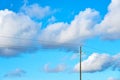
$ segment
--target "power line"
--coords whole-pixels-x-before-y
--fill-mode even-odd
[[[40,45],[44,45],[44,47],[48,46],[46,47],[52,46],[52,47],[56,46],[61,47],[73,47],[71,48],[77,47],[75,46],[79,44],[68,43],[64,42],[66,43],[62,43],[54,41],[47,41],[43,40],[45,41],[41,40],[30,39],[26,38],[28,39],[25,38],[22,38],[10,36],[0,36],[0,37],[4,38],[8,38],[9,40],[9,38],[13,39],[17,39],[23,41],[29,41],[33,42],[40,43]],[[9,42],[11,42],[10,40]],[[16,42],[17,42],[17,41],[16,40]],[[20,42],[20,41],[19,40],[19,42]],[[22,44],[22,43],[21,42],[21,44]],[[51,44],[52,43],[54,44]],[[32,44],[32,46],[33,46],[33,45]],[[23,47],[23,46],[22,45],[22,47]]]
[[[104,50],[99,49],[86,45],[83,46],[89,49],[101,52],[106,53],[104,52],[109,53],[114,53],[110,51],[111,52]],[[112,49],[111,48],[111,50],[112,50]]]
[[[26,41],[27,40],[35,42],[40,42],[47,43],[52,42],[50,43],[54,42],[52,43],[58,43],[68,45],[80,45],[77,43],[69,43],[67,42],[63,43],[55,41],[47,41],[43,40],[45,41],[41,40],[37,40],[28,38],[22,38],[10,36],[1,35],[3,36],[0,35],[0,37],[5,38],[9,38],[16,39],[24,41],[25,40]]]
[[[27,40],[34,41],[38,42],[40,40],[36,40],[28,38],[22,38],[10,36],[1,35],[3,36],[0,35],[0,37],[5,38],[11,38],[21,40]]]
[[[28,45],[14,44],[12,45],[8,43],[4,44],[6,43],[0,43],[0,48],[5,48],[18,49],[26,49],[24,48],[28,49],[32,49],[39,48],[37,49],[41,48],[48,49],[48,47],[51,48],[51,49],[54,48],[52,49],[57,48],[62,47],[60,48],[65,47],[70,47],[75,48],[75,47],[71,45],[68,45],[64,44],[66,45],[53,44],[48,44],[47,46],[43,46],[36,44],[38,45],[34,45],[32,44]],[[50,46],[51,47],[49,47],[49,46]],[[56,47],[57,46],[59,47]]]
[[[73,43],[67,42],[63,43],[55,41],[44,41],[46,40],[42,41],[44,40],[39,40],[27,38],[22,38],[10,36],[1,35],[3,36],[0,35],[1,38],[8,38],[17,39],[23,41],[29,41],[33,42],[40,43],[40,45],[48,45],[45,47],[49,46],[47,47],[52,46],[65,47],[70,47],[74,48],[79,47],[80,43]],[[93,50],[95,50],[103,52],[107,52],[110,53],[107,51],[95,48],[92,47],[87,45],[83,45],[83,46]],[[24,47],[23,45],[22,47]],[[22,44],[22,43],[21,42],[21,44]],[[52,43],[54,44],[51,44]],[[33,45],[32,44],[32,46],[33,46]]]

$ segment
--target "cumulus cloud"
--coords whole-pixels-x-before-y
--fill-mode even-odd
[[[23,70],[18,68],[4,75],[4,77],[22,77],[26,72]]]
[[[33,4],[31,5],[25,5],[21,8],[22,12],[29,16],[33,18],[41,19],[45,17],[46,16],[47,16],[52,13],[53,13],[49,6],[42,7],[37,4]]]
[[[56,73],[65,71],[66,67],[67,66],[61,64],[57,65],[55,68],[51,68],[50,69],[49,64],[45,64],[44,69],[45,72],[50,73]]]
[[[115,68],[113,69],[120,69],[120,65],[119,67],[120,63],[119,64],[120,60],[120,55],[111,56],[107,54],[103,54],[93,53],[93,54],[89,56],[87,60],[82,61],[82,72],[91,72],[89,73],[94,72],[103,71],[111,67],[113,68],[111,69]],[[79,72],[80,70],[80,63],[77,63],[74,68],[73,71],[75,72]]]
[[[48,23],[50,23],[50,24],[55,22],[56,20],[57,19],[53,16],[48,19]]]
[[[27,5],[27,0],[23,0],[25,1],[24,7],[23,5],[21,13],[16,13],[12,11],[5,9],[7,10],[0,10],[0,36],[3,36],[1,37],[0,38],[0,56],[12,56],[17,54],[15,53],[25,52],[30,46],[34,44],[33,42],[24,39],[34,39],[39,35],[39,42],[45,49],[45,47],[50,48],[66,48],[69,50],[73,49],[74,51],[80,45],[82,45],[85,40],[95,36],[98,35],[99,35],[106,39],[119,39],[120,37],[120,23],[119,25],[120,17],[119,19],[120,15],[120,1],[118,0],[112,0],[108,8],[108,12],[105,16],[103,20],[100,23],[100,16],[98,11],[88,8],[83,11],[80,11],[78,15],[75,16],[73,20],[69,23],[61,22],[52,23],[47,25],[44,29],[40,30],[40,29],[37,27],[41,25],[32,20],[34,18],[42,19],[43,18],[51,13],[52,13],[50,7],[48,6],[42,7],[37,4],[29,5]],[[51,17],[48,21],[53,22],[55,21],[55,17]],[[15,47],[19,45],[23,46],[23,48],[22,49]],[[19,38],[23,38],[23,39],[23,40],[16,39],[18,38],[19,35]],[[41,31],[40,34],[37,33],[40,31]],[[11,36],[13,37],[15,38],[11,38]]]
[[[115,77],[110,77],[106,80],[120,80],[120,79],[114,78]]]
[[[12,56],[17,54],[21,52],[25,52],[28,48],[29,50],[29,47],[33,46],[35,42],[31,41],[37,38],[38,32],[38,31],[40,24],[35,22],[28,17],[28,16],[18,13],[16,13],[12,11],[6,9],[4,10],[0,10],[0,56]],[[19,46],[23,46],[21,47],[19,49]]]
[[[120,39],[120,23],[119,25],[120,19],[120,14],[119,16],[120,12],[120,0],[111,0],[111,2],[108,8],[108,13],[107,13],[102,21],[98,26],[97,24],[96,31],[96,32],[100,34],[102,37],[103,38],[109,40],[111,40]]]
[[[27,5],[29,1],[27,0],[23,0],[24,4],[25,7]]]
[[[118,0],[112,0],[108,8],[108,11],[103,20],[100,21],[100,19],[99,12],[95,10],[88,8],[86,10],[82,11],[77,15],[75,17],[70,23],[60,22],[55,23],[51,24],[50,24],[45,28],[42,31],[40,35],[40,42],[44,47],[55,48],[59,48],[64,47],[64,45],[69,49],[77,49],[76,46],[78,47],[80,45],[87,39],[100,35],[99,36],[105,39],[111,40],[112,39],[119,39],[120,37],[120,27],[119,23],[120,19],[119,16],[120,18],[120,1]],[[71,44],[72,46],[72,47],[70,46]],[[46,42],[41,42],[44,41]]]
[[[55,47],[56,49],[56,47],[60,47],[62,45],[67,45],[67,43],[72,43],[72,46],[76,46],[78,45],[76,44],[81,45],[81,43],[87,39],[93,37],[94,35],[94,37],[98,35],[99,35],[105,39],[119,39],[120,37],[120,33],[119,29],[120,27],[119,23],[120,19],[119,21],[120,14],[119,16],[120,12],[120,1],[118,0],[112,0],[108,8],[108,12],[105,16],[103,20],[102,19],[100,23],[99,21],[100,19],[99,12],[89,8],[84,11],[79,11],[81,12],[77,15],[75,17],[71,22],[72,23],[59,22],[48,25],[42,32],[40,35],[40,40],[43,40],[48,42],[49,43],[45,43],[39,42],[44,46],[51,46],[51,45]],[[54,41],[54,46],[53,44]]]
[[[71,60],[73,60],[79,58],[80,54],[78,53],[76,53],[71,56]]]
[[[43,40],[48,42],[49,43],[45,43],[39,42],[44,46],[53,45],[51,46],[57,47],[68,43],[72,43],[72,47],[73,46],[77,44],[80,45],[84,40],[89,38],[93,36],[94,34],[92,30],[97,22],[99,21],[99,13],[96,11],[92,9],[88,8],[84,11],[82,11],[77,15],[75,16],[74,20],[72,20],[70,24],[68,23],[60,22],[48,25],[41,33],[40,36],[40,40]],[[54,41],[54,46],[53,44]]]
[[[115,61],[113,66],[113,70],[119,70],[120,72],[120,54],[116,55],[115,54],[114,59]]]

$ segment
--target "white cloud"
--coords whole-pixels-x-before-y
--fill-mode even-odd
[[[18,68],[4,75],[4,77],[22,77],[26,72],[23,70]]]
[[[83,67],[82,65],[82,71],[85,72],[89,72],[102,71],[112,65],[113,60],[112,59],[109,55],[105,54],[101,54],[93,53],[88,59],[82,62]]]
[[[98,25],[97,24],[96,31],[96,32],[100,34],[102,38],[110,40],[119,39],[120,39],[120,23],[119,25],[120,19],[120,0],[112,0],[108,8],[108,12],[105,16],[101,23]]]
[[[120,80],[120,79],[115,78],[113,77],[109,77],[108,80]]]
[[[118,57],[117,58],[115,54],[115,56],[111,56],[107,54],[103,54],[93,53],[93,54],[89,56],[87,60],[82,61],[82,72],[92,72],[103,71],[111,67],[114,68],[118,68],[119,70],[120,66],[118,65],[120,65],[119,61],[120,61],[119,57],[120,59],[120,56]],[[80,70],[80,63],[77,63],[74,68],[73,71],[75,72],[79,72]]]
[[[75,47],[77,47],[82,44],[85,40],[99,35],[101,37],[105,39],[111,40],[112,39],[119,39],[120,37],[120,23],[119,25],[120,17],[119,19],[120,15],[120,0],[112,0],[108,8],[108,12],[105,16],[104,18],[100,23],[100,19],[99,12],[89,8],[83,11],[79,11],[81,12],[77,15],[75,17],[70,23],[60,22],[54,23],[47,26],[47,27],[43,29],[42,33],[40,35],[40,42],[44,47],[55,48],[60,48],[65,46],[66,48],[70,50],[71,49],[78,49]],[[46,42],[41,42],[44,41]]]
[[[45,72],[52,73],[56,73],[65,71],[65,67],[66,69],[65,65],[61,64],[57,65],[55,68],[51,68],[50,69],[49,64],[45,64],[44,68]]]
[[[120,23],[119,25],[120,17],[119,19],[120,15],[120,1],[118,0],[112,0],[108,8],[108,12],[100,24],[98,24],[99,20],[99,12],[89,8],[83,11],[80,11],[78,15],[76,15],[74,19],[69,23],[62,22],[52,23],[48,25],[43,29],[39,35],[40,44],[44,47],[51,48],[66,48],[69,50],[78,48],[75,48],[82,44],[85,40],[95,36],[98,35],[99,35],[106,39],[119,39],[120,37]],[[5,56],[17,55],[16,54],[16,53],[23,52],[30,47],[33,43],[33,42],[26,40],[21,40],[17,39],[17,37],[25,39],[36,39],[37,33],[39,31],[38,26],[40,26],[40,25],[32,20],[33,18],[37,18],[41,19],[50,14],[51,12],[52,14],[50,7],[48,6],[42,7],[37,4],[29,5],[27,5],[27,0],[24,0],[25,5],[22,8],[22,12],[20,13],[16,13],[12,11],[5,9],[7,10],[0,10],[0,45],[1,49],[0,47],[0,55]],[[48,21],[53,22],[51,21],[55,21],[55,17],[51,17]],[[16,47],[13,46],[17,46],[20,45],[25,47],[21,49]],[[12,36],[13,38],[10,37]],[[13,49],[16,48],[18,49]]]
[[[0,51],[0,56],[12,56],[18,54],[20,52],[24,52],[28,49],[30,48],[28,47],[34,46],[32,45],[36,42],[31,41],[35,39],[36,39],[36,38],[38,34],[38,29],[40,25],[40,24],[37,23],[31,20],[28,16],[21,14],[12,12],[12,11],[6,9],[4,10],[0,10],[0,48],[1,46]],[[27,39],[31,39],[32,40],[27,40]],[[18,47],[21,46],[23,47]]]
[[[80,70],[80,63],[77,63],[74,67],[73,72],[79,72]]]
[[[56,19],[53,15],[52,17],[48,19],[48,23],[50,23],[50,24],[55,22],[56,20]]]
[[[120,72],[120,54],[119,54],[117,55],[116,55],[113,57],[115,62],[114,63],[113,70],[119,70]]]
[[[25,7],[27,5],[29,1],[27,0],[23,0],[24,4]]]
[[[79,58],[80,54],[78,53],[76,53],[71,56],[71,60],[73,60]]]
[[[70,24],[62,22],[60,22],[48,25],[42,32],[40,35],[40,40],[44,41],[48,41],[48,45],[47,43],[42,43],[42,42],[40,43],[44,45],[42,46],[45,46],[52,45],[54,46],[57,45],[58,46],[64,45],[65,44],[70,43],[74,44],[72,45],[73,47],[75,43],[76,44],[79,44],[77,45],[81,44],[81,42],[93,36],[94,34],[92,30],[97,22],[98,22],[99,14],[98,12],[89,8],[84,11],[82,11],[77,15],[75,16],[74,20],[72,20]],[[53,43],[52,42],[54,42],[55,45],[54,45],[53,45]]]
[[[46,16],[47,16],[52,13],[52,12],[49,6],[42,7],[37,4],[33,4],[31,5],[27,5],[23,6],[21,10],[23,11],[21,12],[23,12],[27,15],[33,18],[41,19],[45,17]]]

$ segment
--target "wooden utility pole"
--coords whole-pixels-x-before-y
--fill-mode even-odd
[[[81,68],[82,63],[81,65],[82,59],[82,47],[80,45],[80,80],[82,80],[82,66]]]

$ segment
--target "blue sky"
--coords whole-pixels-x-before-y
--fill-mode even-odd
[[[80,71],[79,66],[79,46],[82,46],[82,80],[120,80],[119,73],[120,75],[120,46],[119,48],[120,42],[120,23],[119,25],[120,17],[120,0],[96,0],[92,1],[88,0],[68,0],[70,1],[60,0],[0,0],[0,80],[79,80]]]

